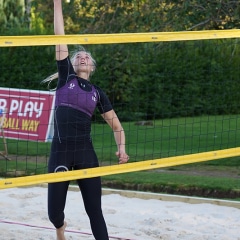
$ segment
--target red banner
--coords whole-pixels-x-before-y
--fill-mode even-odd
[[[5,136],[7,138],[26,140],[39,141],[44,142],[51,139],[51,135],[53,124],[53,112],[55,97],[55,93],[47,91],[39,91],[22,89],[6,88],[0,88],[0,109],[5,112],[5,117],[3,125]]]

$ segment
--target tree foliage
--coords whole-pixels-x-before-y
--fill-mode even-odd
[[[170,20],[173,30],[181,31],[184,30],[212,30],[225,29],[240,28],[240,22],[239,18],[240,14],[240,8],[239,1],[225,0],[220,1],[218,0],[166,0],[166,5],[170,6],[166,13],[166,19]]]
[[[63,0],[63,4],[65,19],[66,31],[71,34],[80,33],[111,33],[134,32],[174,31],[191,30],[222,29],[226,29],[239,28],[240,5],[238,0],[225,0],[221,1],[217,0],[161,0],[157,1],[147,0],[122,0],[118,1],[112,0],[72,0],[69,3]],[[52,29],[53,19],[53,0],[0,0],[3,2],[0,6],[1,16],[1,24],[18,24],[22,25],[29,23],[34,29],[36,22],[40,22],[45,29]]]
[[[25,8],[24,4],[24,0],[2,0],[0,3],[0,25],[1,29],[4,28],[9,28],[18,27],[24,24],[24,8]]]
[[[225,29],[239,28],[240,5],[238,0],[225,0],[221,1],[217,0],[160,0],[156,1],[148,0],[122,0],[118,1],[112,0],[100,0],[96,1],[90,0],[71,0],[70,3],[64,2],[64,8],[66,27],[68,33],[111,33],[134,32],[174,31],[190,30]],[[36,15],[42,18],[45,22],[45,26],[50,26],[52,23],[52,0],[33,0]]]

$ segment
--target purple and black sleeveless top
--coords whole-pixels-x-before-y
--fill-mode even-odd
[[[112,110],[112,106],[108,98],[104,92],[98,87],[92,84],[88,81],[84,79],[78,77],[74,71],[73,67],[69,58],[69,57],[65,59],[57,62],[59,76],[58,81],[56,92],[55,106],[54,129],[54,140],[58,140],[61,142],[65,141],[76,142],[84,140],[86,138],[90,138],[91,126],[91,119],[94,112],[97,106],[100,113],[102,114],[111,110]]]

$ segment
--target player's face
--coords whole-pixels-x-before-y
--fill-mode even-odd
[[[75,56],[74,60],[73,65],[76,71],[85,72],[88,74],[90,74],[90,72],[94,70],[94,65],[91,57],[87,52],[81,51],[75,55]]]

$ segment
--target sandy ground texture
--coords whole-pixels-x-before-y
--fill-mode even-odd
[[[152,199],[131,198],[122,196],[118,194],[103,195],[102,203],[104,215],[108,228],[110,239],[127,240],[194,240],[240,240],[240,209],[227,206],[219,206],[208,203],[191,204],[177,201],[167,201]],[[48,219],[46,205],[47,207],[47,189],[43,187],[31,187],[27,188],[13,188],[0,190],[0,240],[56,240],[55,231]],[[68,194],[65,214],[68,225],[66,235],[67,240],[94,240],[90,228],[88,219],[83,206],[81,195],[78,191],[69,191]]]

